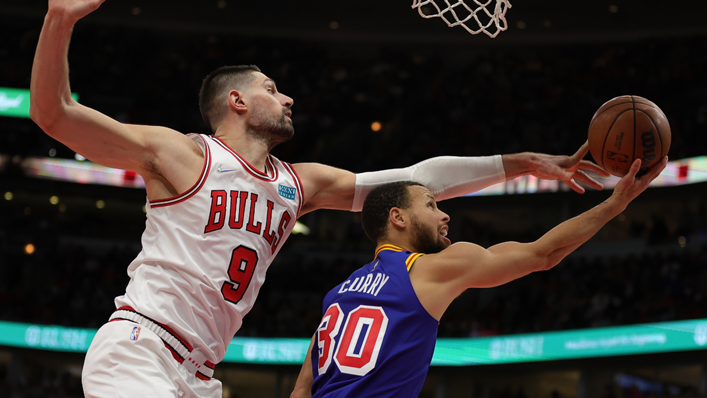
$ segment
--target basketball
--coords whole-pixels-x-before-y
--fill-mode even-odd
[[[590,151],[597,164],[613,175],[621,177],[627,174],[633,162],[636,158],[642,159],[641,172],[645,172],[667,155],[671,142],[671,132],[668,120],[660,108],[652,102],[639,96],[627,95],[617,97],[605,103],[597,110],[590,123],[588,133]]]

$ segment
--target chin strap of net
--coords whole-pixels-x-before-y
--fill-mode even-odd
[[[507,23],[505,17],[505,13],[512,6],[508,0],[488,0],[484,1],[476,0],[413,0],[412,8],[417,8],[419,13],[422,17],[427,19],[436,17],[440,17],[450,27],[462,25],[470,34],[476,34],[483,32],[492,38],[496,37],[500,32],[507,30]],[[436,2],[444,2],[444,6],[440,7]],[[432,13],[430,7],[433,7],[436,13]],[[493,3],[493,12],[489,11]]]

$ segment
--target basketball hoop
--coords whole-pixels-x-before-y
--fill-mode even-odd
[[[508,0],[413,0],[412,8],[417,8],[419,13],[422,17],[427,19],[436,17],[440,17],[450,27],[462,25],[470,34],[476,34],[483,32],[492,38],[496,37],[498,33],[507,29],[507,23],[505,19],[505,13],[512,6]],[[437,13],[431,13],[429,9],[423,11],[423,7],[428,5],[435,9]],[[442,8],[434,1],[444,1],[446,7]],[[489,11],[492,3],[495,3],[493,12]],[[471,5],[464,3],[468,1]]]

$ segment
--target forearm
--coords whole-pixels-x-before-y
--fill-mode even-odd
[[[548,269],[553,267],[593,236],[609,221],[619,214],[625,209],[626,205],[617,200],[611,196],[609,199],[586,212],[562,223],[557,226],[544,235],[533,244],[536,254],[542,259],[543,269]]]
[[[398,181],[413,181],[425,185],[435,196],[436,200],[443,200],[468,194],[506,180],[504,165],[501,155],[485,157],[454,157],[448,156],[432,158],[403,169],[397,169],[357,174],[355,192],[352,211],[360,211],[364,200],[369,191],[377,186]]]
[[[314,342],[314,336],[310,343],[309,348],[299,375],[293,390],[289,398],[311,398],[311,389],[313,381],[313,374],[311,360],[311,354]]]
[[[67,57],[70,38],[74,23],[60,13],[50,11],[45,18],[44,25],[41,31],[33,64],[30,89],[31,93],[30,97],[31,101],[30,114],[33,120],[47,131],[54,124],[63,111],[66,105],[72,103],[69,81],[69,70]]]

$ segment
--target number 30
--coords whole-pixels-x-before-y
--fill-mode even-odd
[[[376,363],[387,327],[388,318],[382,307],[362,305],[353,310],[345,317],[339,305],[335,303],[328,308],[316,333],[319,352],[318,369],[319,376],[323,374],[328,370],[333,358],[337,366],[342,373],[361,376],[365,375],[375,368]],[[343,332],[337,347],[335,338],[338,334],[344,318],[347,318],[343,328]],[[365,335],[361,336],[364,326],[368,326]],[[362,340],[358,353],[356,350]]]

